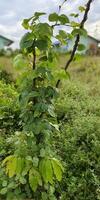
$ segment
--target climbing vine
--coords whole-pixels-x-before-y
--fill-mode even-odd
[[[12,153],[3,160],[2,166],[5,167],[5,171],[9,178],[9,180],[13,180],[13,184],[12,188],[2,189],[0,194],[5,195],[7,192],[7,197],[12,198],[8,196],[11,190],[16,190],[23,185],[25,186],[21,191],[22,195],[21,198],[24,199],[28,198],[32,198],[36,200],[43,199],[43,200],[47,199],[51,200],[56,199],[55,192],[55,185],[57,181],[61,181],[64,169],[60,160],[56,154],[53,150],[52,143],[53,137],[55,134],[59,134],[59,125],[57,122],[57,118],[54,104],[56,99],[59,94],[56,86],[55,73],[58,80],[68,77],[64,69],[59,69],[59,72],[53,70],[56,60],[56,53],[53,46],[52,41],[54,37],[60,41],[61,45],[65,44],[65,40],[72,39],[78,35],[85,35],[86,37],[86,32],[83,26],[80,27],[80,23],[72,20],[64,14],[60,13],[62,7],[66,2],[65,0],[62,5],[59,6],[59,13],[51,13],[48,17],[48,22],[42,22],[42,17],[46,15],[46,13],[39,12],[35,12],[33,16],[28,19],[24,19],[22,25],[28,31],[22,38],[20,42],[20,47],[24,55],[18,55],[14,60],[14,65],[19,67],[23,69],[18,82],[19,92],[20,92],[19,99],[19,103],[21,112],[20,117],[20,123],[23,130],[14,133],[16,134],[10,137],[10,142],[13,148]],[[72,28],[71,34],[59,28],[58,34],[55,34],[55,27],[68,26]],[[76,50],[83,48],[82,44],[77,43]],[[79,14],[75,13],[72,13],[71,16],[76,19]],[[85,12],[85,7],[79,7],[79,11]],[[21,193],[19,191],[18,195]]]

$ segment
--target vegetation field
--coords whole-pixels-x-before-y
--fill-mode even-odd
[[[100,57],[84,57],[79,60],[72,63],[68,70],[70,78],[61,82],[60,89],[60,96],[55,102],[56,111],[57,115],[57,119],[59,124],[60,131],[53,135],[51,143],[54,150],[62,161],[64,167],[64,171],[63,176],[61,183],[56,183],[55,191],[51,188],[57,199],[64,200],[100,200]],[[20,112],[18,101],[17,102],[19,92],[13,80],[16,76],[16,72],[13,68],[12,63],[12,58],[0,57],[0,70],[8,72],[2,74],[0,82],[0,103],[1,107],[0,114],[0,157],[1,161],[8,155],[14,153],[14,148],[20,146],[19,151],[23,152],[27,154],[27,151],[20,141],[24,141],[23,140],[23,136],[20,135],[20,140],[19,142],[17,132],[21,131]],[[6,199],[8,200],[21,200],[32,199],[32,193],[31,189],[27,183],[27,176],[23,176],[16,179],[14,177],[8,178],[5,174],[1,164],[0,165],[0,200]],[[65,55],[60,55],[58,61],[59,69],[65,65],[67,56]],[[45,200],[45,194],[42,200]],[[14,132],[17,134],[13,137]],[[11,72],[12,76],[8,76]],[[13,194],[15,197],[13,199]],[[52,195],[52,199],[54,199]]]
[[[99,87],[100,81],[100,56],[92,56],[94,57],[88,56],[81,56],[78,61],[76,61],[74,60],[68,70],[68,71],[70,75],[71,80],[78,81],[79,81],[83,84],[92,87],[91,89],[92,89],[96,90],[97,86]],[[13,58],[6,57],[2,56],[4,57],[0,57],[0,69],[3,70],[5,70],[9,75],[9,73],[13,75],[14,79],[16,76],[16,71],[13,66]],[[68,60],[68,56],[64,54],[58,56],[58,62],[57,64],[59,68],[64,68],[65,65],[67,60]],[[97,94],[99,91],[99,89],[98,89]]]

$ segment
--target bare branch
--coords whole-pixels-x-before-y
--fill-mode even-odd
[[[65,68],[65,72],[67,70],[71,62],[72,62],[76,51],[80,40],[80,34],[77,34],[74,46],[70,57],[66,64],[64,70]],[[90,8],[91,4],[93,0],[88,0],[88,3],[87,1],[85,12],[82,20],[80,24],[80,29],[83,29],[86,21],[87,21],[88,17],[88,15]],[[56,87],[59,87],[60,80],[58,80],[56,84]]]
[[[61,25],[60,23],[55,23],[57,24],[52,25],[52,29],[53,28],[57,26],[64,26],[74,28],[76,26],[68,24]]]

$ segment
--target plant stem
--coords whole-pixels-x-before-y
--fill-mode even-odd
[[[33,70],[35,70],[36,66],[36,53],[35,44],[35,40],[34,40],[33,53]]]
[[[34,39],[33,50],[33,66],[32,67],[34,71],[36,67],[36,50],[35,45],[35,41]],[[36,80],[34,77],[33,82],[33,88],[35,88],[35,84]]]

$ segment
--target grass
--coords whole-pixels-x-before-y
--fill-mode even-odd
[[[0,57],[0,69],[4,69],[5,70],[9,73],[12,73],[12,69],[13,71],[12,66],[12,58],[6,57],[2,56],[4,57]]]
[[[64,175],[63,180],[61,184],[57,189],[57,194],[61,193],[62,197],[60,198],[64,200],[69,199],[78,200],[82,199],[95,200],[99,199],[99,191],[99,181],[100,157],[99,158],[100,142],[100,82],[99,78],[100,74],[100,66],[99,68],[100,58],[98,57],[84,57],[80,59],[82,60],[74,61],[72,63],[68,70],[71,76],[70,80],[64,80],[60,92],[60,96],[56,103],[56,109],[60,127],[61,134],[54,134],[54,149],[61,157],[64,162]],[[12,134],[17,128],[18,131],[19,118],[15,118],[19,116],[19,111],[15,114],[16,108],[16,104],[12,105],[12,102],[9,101],[9,97],[8,99],[4,97],[3,105],[4,113],[7,117],[2,120],[3,121],[2,125],[3,129]],[[1,68],[6,70],[8,73],[12,73],[14,77],[17,76],[12,66],[12,59],[8,58],[0,57],[0,64]],[[9,93],[9,88],[13,98],[13,93],[12,86],[1,83],[1,90],[3,96],[8,95],[5,93]],[[59,67],[64,67],[66,60],[69,56],[63,55],[59,57],[58,64]],[[7,143],[1,141],[1,147],[3,150],[8,149]],[[6,180],[1,172],[1,182]],[[5,124],[3,120],[8,120]],[[14,117],[12,118],[12,113],[14,113]],[[9,189],[14,192],[14,189]],[[11,111],[11,118],[10,115],[10,110]],[[5,87],[5,92],[3,91]],[[13,118],[13,123],[11,122]]]
[[[70,67],[67,69],[70,74],[70,80],[64,80],[61,86],[60,96],[57,103],[58,112],[57,114],[60,124],[61,124],[60,129],[61,133],[59,139],[56,138],[56,147],[61,150],[58,152],[65,164],[65,173],[64,178],[61,185],[62,191],[66,191],[65,195],[62,199],[66,199],[81,200],[79,199],[87,200],[85,199],[92,200],[97,200],[100,196],[96,193],[99,189],[97,185],[100,181],[99,175],[100,171],[99,168],[96,172],[97,166],[100,166],[100,156],[97,155],[100,150],[100,57],[90,57],[85,56],[78,60],[72,62]],[[63,55],[58,59],[59,67],[64,67],[67,60],[69,56]],[[93,178],[96,177],[97,179]]]
[[[80,85],[80,83],[85,86],[89,88],[89,93],[94,96],[97,95],[99,96],[100,94],[100,61],[100,57],[94,56],[93,57],[87,56],[82,56],[78,61],[74,60],[71,64],[68,69],[69,74],[70,72],[71,81],[78,82]],[[3,69],[7,71],[7,72],[12,74],[14,79],[15,79],[16,76],[16,72],[13,67],[13,58],[5,57],[0,57],[0,69]],[[59,55],[58,63],[58,67],[64,67],[68,59],[68,55],[62,54],[64,55]],[[65,85],[66,87],[66,83],[65,81]]]
[[[7,57],[2,56],[1,58],[0,56],[0,70],[5,70],[8,74],[12,74],[12,75],[15,80],[16,74],[16,73],[13,67],[13,58]]]
[[[80,83],[89,89],[90,96],[91,95],[100,95],[100,57],[94,56],[93,57],[87,56],[83,56],[79,60],[75,61],[75,59],[71,64],[68,69],[69,74],[70,72],[71,81],[78,82],[80,85]],[[64,55],[60,55],[58,63],[59,63],[59,67],[64,67],[68,59],[68,56]]]

